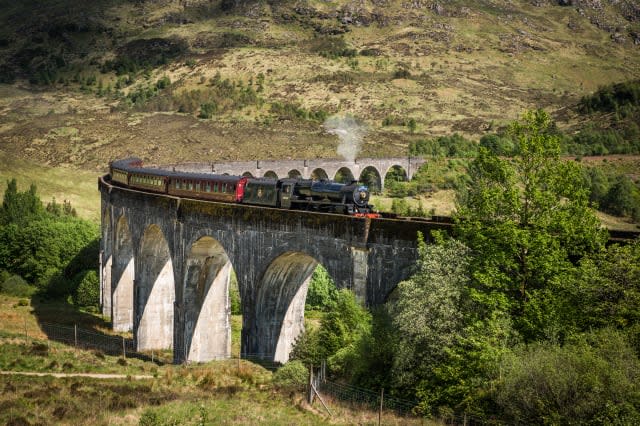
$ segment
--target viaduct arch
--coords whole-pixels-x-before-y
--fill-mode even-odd
[[[175,170],[191,172],[227,174],[232,175],[244,175],[256,177],[301,177],[307,179],[313,178],[320,179],[335,179],[336,175],[351,176],[356,179],[362,179],[363,173],[370,171],[378,177],[377,187],[380,191],[384,189],[384,178],[389,171],[395,168],[400,168],[406,172],[406,179],[410,180],[419,167],[427,161],[423,158],[411,157],[398,157],[396,158],[361,158],[351,161],[336,159],[290,160],[268,160],[206,163],[186,163],[171,165]]]
[[[311,275],[318,262],[325,267],[339,288],[351,289],[362,303],[369,305],[381,304],[398,283],[409,276],[417,255],[417,234],[420,230],[428,241],[431,230],[448,228],[446,224],[388,219],[355,218],[350,216],[285,210],[185,199],[137,191],[112,185],[100,178],[102,235],[101,248],[101,285],[103,313],[111,318],[115,330],[133,330],[135,344],[138,350],[173,349],[174,362],[200,362],[229,357],[231,339],[229,289],[229,279],[232,268],[236,273],[242,303],[243,323],[241,339],[241,354],[282,362],[286,361],[295,339],[303,328],[305,298]]]

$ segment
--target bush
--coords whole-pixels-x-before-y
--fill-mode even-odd
[[[478,146],[475,142],[471,141],[456,133],[450,136],[443,136],[430,140],[424,139],[416,141],[410,143],[409,152],[409,156],[423,156],[423,155],[435,157],[445,156],[452,157],[473,157],[477,154]]]
[[[503,378],[497,391],[497,402],[503,410],[508,422],[526,424],[587,424],[640,424],[640,362],[622,334],[612,329],[604,329],[598,332],[586,334],[577,341],[563,346],[547,344],[538,344],[522,349],[511,356],[505,357],[501,370]]]
[[[218,108],[218,107],[215,101],[205,103],[201,104],[200,108],[200,112],[198,116],[199,118],[208,119],[212,118],[213,115],[217,112]]]
[[[86,270],[75,277],[74,281],[78,283],[74,298],[74,302],[76,305],[89,307],[90,306],[99,306],[99,280],[97,272],[94,270]]]
[[[5,294],[18,297],[29,297],[33,295],[37,290],[37,288],[28,284],[23,278],[18,275],[13,275],[8,278],[4,280],[4,282],[0,283],[0,291]]]
[[[326,58],[335,59],[339,57],[347,57],[352,58],[357,56],[357,50],[350,48],[343,36],[337,37],[325,36],[317,38],[310,43],[310,47],[311,51],[315,52]]]
[[[277,387],[282,389],[302,391],[305,387],[308,380],[308,370],[305,366],[302,361],[296,360],[288,362],[276,371],[273,377],[273,384]]]

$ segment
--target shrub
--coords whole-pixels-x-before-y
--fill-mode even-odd
[[[638,424],[640,420],[640,362],[622,334],[612,329],[604,329],[598,332],[586,334],[577,341],[563,346],[548,344],[538,344],[522,349],[511,356],[505,357],[501,370],[503,378],[497,392],[497,402],[504,411],[507,421],[525,424],[566,424],[570,423],[619,424]]]
[[[81,273],[73,280],[78,283],[75,295],[74,296],[74,304],[81,306],[97,306],[99,303],[99,280],[97,272],[94,270],[87,270]]]
[[[305,387],[308,380],[308,370],[301,360],[294,360],[289,362],[288,362],[276,371],[273,377],[273,382],[275,386],[282,389],[302,391]]]
[[[212,117],[216,112],[218,108],[216,102],[213,101],[201,104],[200,108],[200,112],[198,116],[199,118],[208,119],[212,118]]]
[[[347,57],[352,58],[357,55],[357,50],[350,48],[343,36],[338,37],[324,36],[316,38],[310,45],[311,51],[316,52],[322,56],[328,58],[335,59],[339,57]]]
[[[2,283],[0,283],[0,290],[2,293],[18,297],[29,297],[33,295],[37,290],[37,288],[28,284],[21,276],[17,275],[13,275],[8,278]]]
[[[410,79],[412,76],[409,70],[405,68],[397,68],[393,75],[394,80],[395,79]]]

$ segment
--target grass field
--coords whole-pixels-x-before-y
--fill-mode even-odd
[[[51,376],[38,377],[18,375],[0,375],[0,423],[11,425],[25,424],[98,425],[208,425],[231,424],[247,425],[264,424],[270,425],[377,424],[377,412],[328,399],[332,413],[331,418],[317,401],[312,407],[307,405],[301,393],[275,389],[271,384],[272,372],[247,361],[230,360],[190,365],[174,365],[109,355],[97,350],[83,350],[47,338],[37,324],[46,320],[68,324],[84,320],[83,326],[105,324],[102,318],[78,311],[61,302],[34,302],[0,294],[0,371],[66,373],[68,377],[55,378]],[[401,417],[385,411],[382,422],[389,425],[438,424],[418,419]],[[98,378],[74,376],[73,373],[120,374],[127,378]],[[233,316],[234,344],[233,352],[238,351],[240,316]],[[134,379],[137,375],[150,378]]]

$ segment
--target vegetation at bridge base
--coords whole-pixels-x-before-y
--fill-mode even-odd
[[[323,319],[324,332],[307,333],[296,345],[292,357],[310,364],[328,358],[329,375],[369,389],[385,388],[385,394],[415,401],[415,412],[428,416],[462,416],[482,422],[490,420],[514,424],[637,424],[640,418],[640,240],[621,246],[606,246],[607,236],[591,209],[590,191],[579,163],[560,160],[561,138],[549,131],[551,121],[545,111],[531,111],[510,126],[510,136],[518,154],[507,159],[482,146],[470,165],[469,181],[458,189],[458,212],[454,236],[436,236],[437,244],[419,243],[420,257],[413,275],[398,286],[385,305],[367,315],[341,314]],[[354,320],[348,339],[335,339],[348,317]]]
[[[29,295],[37,291],[52,297],[71,297],[76,304],[82,306],[98,306],[98,291],[97,260],[99,248],[97,227],[93,224],[75,217],[75,211],[67,201],[61,205],[54,200],[45,207],[41,201],[33,184],[27,191],[18,191],[17,180],[8,181],[0,213],[0,270],[5,271],[2,277],[6,277],[0,284],[3,291],[15,295]]]

